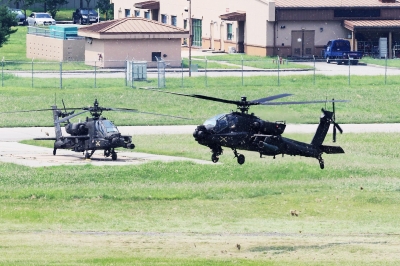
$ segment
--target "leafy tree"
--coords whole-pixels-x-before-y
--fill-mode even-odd
[[[110,19],[112,13],[114,8],[114,4],[109,2],[111,1],[109,0],[98,0],[96,6],[100,11],[100,13],[105,14],[105,18],[106,20]]]
[[[0,6],[0,47],[2,47],[2,45],[8,41],[9,36],[17,31],[17,29],[12,29],[11,27],[13,26],[17,26],[16,16],[5,6]]]
[[[40,0],[38,1],[44,5],[44,12],[49,12],[53,18],[55,18],[57,13],[60,9],[60,5],[61,6],[69,3],[68,2],[67,0]]]
[[[28,9],[37,2],[35,1],[37,0],[9,0],[9,3],[13,3],[17,8],[23,10],[24,14],[26,18],[28,17],[27,14],[27,9]]]

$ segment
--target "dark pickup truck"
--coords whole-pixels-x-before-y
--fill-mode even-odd
[[[327,63],[336,62],[337,62],[338,65],[345,64],[349,63],[353,65],[357,65],[359,60],[363,57],[363,52],[355,51],[351,51],[350,41],[342,39],[338,39],[336,40],[331,40],[327,43],[326,47],[323,51],[323,56],[326,60]]]

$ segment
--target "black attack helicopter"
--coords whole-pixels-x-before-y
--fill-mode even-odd
[[[329,130],[330,124],[334,124],[334,129],[333,138],[336,143],[336,128],[340,133],[344,132],[341,128],[335,121],[335,117],[334,102],[348,102],[344,100],[307,101],[287,102],[271,102],[271,101],[292,95],[287,93],[275,95],[255,100],[248,101],[246,97],[241,97],[240,101],[229,100],[196,94],[185,94],[146,88],[148,90],[190,97],[236,105],[238,110],[225,114],[219,114],[206,120],[202,125],[197,126],[193,134],[196,141],[200,144],[209,147],[212,152],[211,160],[215,163],[219,161],[219,156],[223,154],[223,147],[231,148],[238,163],[242,165],[245,161],[245,156],[237,152],[237,149],[258,152],[261,158],[264,155],[274,157],[280,154],[285,155],[312,157],[318,159],[321,169],[324,169],[324,162],[322,158],[323,153],[331,154],[344,153],[344,150],[338,146],[327,146],[322,144]],[[281,136],[286,127],[286,123],[283,121],[272,122],[261,119],[253,114],[248,113],[250,106],[257,105],[284,105],[299,104],[325,103],[332,102],[333,107],[333,111],[322,109],[322,115],[315,135],[310,144],[287,138]]]
[[[66,108],[63,100],[64,111],[60,109],[55,105],[50,109],[44,109],[25,111],[18,111],[21,112],[44,111],[52,110],[55,130],[55,138],[50,137],[44,138],[34,138],[34,140],[55,140],[54,144],[53,155],[56,155],[57,149],[70,149],[76,152],[83,152],[86,159],[90,159],[93,154],[96,150],[104,150],[104,157],[110,157],[111,155],[112,160],[117,160],[117,153],[115,149],[120,147],[133,150],[135,146],[132,142],[132,136],[122,135],[114,124],[114,123],[102,116],[103,111],[114,111],[131,112],[165,116],[177,118],[188,119],[183,117],[166,115],[155,113],[138,111],[137,109],[101,107],[96,99],[92,107],[72,108]],[[91,117],[87,117],[84,122],[71,123],[69,120],[86,112],[90,113]],[[63,122],[65,125],[65,131],[70,136],[63,136],[61,126]],[[76,110],[82,110],[81,112],[75,113]]]

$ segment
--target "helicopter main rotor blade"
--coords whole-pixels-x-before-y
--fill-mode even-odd
[[[280,94],[267,97],[254,100],[250,101],[250,103],[255,103],[262,104],[262,102],[265,102],[275,100],[280,98],[287,97],[292,95],[294,94],[283,93],[285,94]]]
[[[335,101],[330,100],[326,101],[327,100],[322,100],[318,101],[307,101],[283,102],[269,102],[259,103],[262,105],[284,105],[301,104],[309,104],[318,103],[335,102],[348,102],[348,100],[333,100]]]
[[[170,115],[162,114],[157,113],[149,112],[140,111],[136,109],[122,108],[109,108],[108,107],[109,111],[113,111],[130,112],[138,113],[149,114],[153,115],[169,117],[182,119],[191,120],[191,118],[189,118],[178,116],[174,116]]]
[[[74,114],[72,114],[68,116],[67,116],[62,119],[57,120],[58,123],[62,123],[72,118],[84,113],[88,111],[89,110],[84,110],[84,111]]]
[[[241,103],[240,101],[236,101],[223,99],[219,98],[202,95],[194,94],[188,94],[172,92],[159,90],[148,88],[141,88],[139,89],[155,91],[165,93],[176,95],[184,96],[189,97],[196,98],[213,101],[225,103],[234,104],[236,105]]]
[[[13,111],[5,112],[1,112],[0,114],[7,113],[17,113],[30,112],[34,112],[47,111],[51,111],[54,109],[47,108],[49,109],[44,109],[28,110]]]

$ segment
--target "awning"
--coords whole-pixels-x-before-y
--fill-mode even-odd
[[[246,13],[244,12],[233,12],[225,14],[219,16],[222,20],[233,21],[246,21]]]
[[[385,30],[393,29],[400,30],[400,20],[344,20],[344,27],[347,29],[351,31],[360,30],[372,30],[370,29],[377,30],[382,30],[387,29]]]
[[[135,8],[144,9],[160,9],[160,5],[159,1],[146,1],[142,2],[136,3],[134,5]]]

